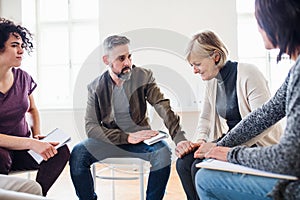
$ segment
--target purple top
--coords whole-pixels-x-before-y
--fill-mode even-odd
[[[30,137],[30,131],[28,125],[26,121],[25,115],[29,107],[29,96],[33,91],[37,85],[32,78],[28,73],[18,68],[19,69],[12,68],[14,78],[14,82],[11,88],[4,94],[0,91],[0,133],[10,135],[24,137]]]

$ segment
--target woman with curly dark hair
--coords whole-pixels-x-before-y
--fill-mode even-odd
[[[32,94],[37,85],[29,74],[19,68],[21,64],[24,51],[25,50],[29,53],[33,51],[32,34],[26,28],[15,24],[11,21],[0,17],[0,114],[0,174],[7,174],[12,171],[19,170],[27,170],[38,169],[36,180],[41,186],[44,197],[50,188],[61,173],[65,166],[69,158],[69,150],[66,145],[56,150],[55,148],[56,142],[45,142],[41,141],[40,122],[39,113]],[[44,161],[39,164],[27,153],[29,149],[39,154],[43,157]],[[32,125],[29,126],[26,120],[26,113],[31,117]]]

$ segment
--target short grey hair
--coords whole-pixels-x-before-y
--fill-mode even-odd
[[[108,54],[108,52],[117,46],[129,44],[130,42],[130,41],[127,37],[118,35],[113,35],[108,37],[104,40],[103,45],[105,55],[106,54]]]

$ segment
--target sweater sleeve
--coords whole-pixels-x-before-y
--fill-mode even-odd
[[[281,173],[293,175],[299,177],[300,175],[300,153],[299,155],[300,147],[300,77],[300,64],[297,70],[291,70],[290,75],[286,80],[285,84],[278,91],[272,101],[277,103],[275,107],[271,108],[277,110],[273,114],[268,116],[269,118],[263,121],[269,121],[271,122],[280,117],[276,116],[283,114],[276,109],[282,109],[282,101],[286,102],[286,113],[287,119],[286,124],[286,128],[279,144],[266,147],[248,148],[239,146],[234,148],[228,153],[227,158],[229,162],[242,164],[243,165],[259,169],[277,173]],[[261,123],[257,124],[257,121],[253,126],[261,127]],[[284,89],[286,88],[287,94],[285,95]],[[286,96],[283,98],[277,98],[280,96]]]
[[[209,89],[213,87],[213,86],[206,83],[205,86],[205,94],[203,98],[202,106],[201,111],[199,118],[197,127],[197,131],[196,135],[197,139],[195,140],[203,140],[208,141],[211,127],[211,116],[213,111],[211,101],[213,101],[208,98],[212,98],[212,89]]]
[[[252,111],[256,109],[269,100],[271,96],[268,85],[267,81],[264,76],[259,69],[255,66],[251,64],[239,63],[238,67],[237,86],[236,84],[239,103],[239,108],[242,118],[243,118]]]

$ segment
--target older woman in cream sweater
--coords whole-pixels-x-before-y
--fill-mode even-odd
[[[265,78],[259,70],[253,64],[240,63],[228,60],[228,51],[225,45],[214,31],[204,31],[195,35],[189,44],[187,54],[187,59],[193,68],[195,74],[200,74],[205,84],[205,92],[196,135],[196,142],[191,144],[193,149],[192,153],[186,149],[176,149],[176,153],[178,157],[176,168],[180,178],[188,200],[196,200],[198,199],[194,184],[194,178],[197,171],[195,164],[201,161],[205,156],[198,147],[203,143],[214,141],[219,141],[226,133],[232,129],[248,114],[269,100],[270,94],[267,82]],[[276,124],[254,138],[243,144],[250,147],[253,146],[267,146],[278,143],[282,130],[280,124]]]

